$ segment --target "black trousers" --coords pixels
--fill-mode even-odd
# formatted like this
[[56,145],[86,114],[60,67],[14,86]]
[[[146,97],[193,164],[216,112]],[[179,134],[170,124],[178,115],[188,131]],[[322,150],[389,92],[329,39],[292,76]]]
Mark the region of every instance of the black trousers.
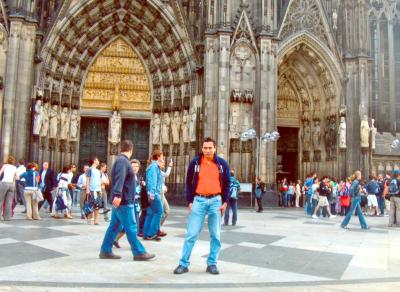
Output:
[[49,203],[50,207],[50,212],[52,212],[53,201],[53,197],[51,192],[48,190],[47,190],[43,192],[43,198],[45,199],[38,204],[38,209],[40,210],[45,201],[47,201]]
[[146,209],[142,209],[140,215],[139,221],[139,225],[138,230],[139,228],[139,233],[142,233],[143,232],[143,228],[144,226],[147,213],[147,207]]
[[262,198],[257,198],[256,196],[256,200],[258,205],[258,211],[262,211],[263,210],[262,203]]

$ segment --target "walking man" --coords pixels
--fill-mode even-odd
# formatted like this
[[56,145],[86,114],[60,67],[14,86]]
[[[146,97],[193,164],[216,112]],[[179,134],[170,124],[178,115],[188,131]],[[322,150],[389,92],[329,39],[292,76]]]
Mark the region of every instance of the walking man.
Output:
[[49,168],[49,166],[48,162],[44,162],[42,167],[42,171],[40,173],[40,180],[39,185],[43,195],[44,199],[44,200],[39,203],[38,207],[39,211],[46,200],[47,201],[50,207],[50,213],[54,212],[53,211],[52,209],[53,203],[53,194],[51,193],[53,189],[57,186],[57,184],[53,170]]
[[186,188],[186,197],[190,213],[187,225],[187,230],[180,261],[178,267],[174,270],[174,274],[182,274],[188,272],[189,261],[191,253],[201,231],[206,215],[208,215],[208,227],[210,235],[210,253],[207,260],[207,272],[215,275],[220,273],[217,267],[217,260],[219,256],[221,248],[220,234],[221,232],[221,219],[225,212],[230,195],[229,185],[230,183],[230,170],[227,162],[216,154],[216,142],[211,138],[208,137],[203,140],[202,149],[202,154],[196,157],[191,161],[187,171]]
[[121,154],[117,156],[112,168],[111,175],[111,184],[110,195],[113,205],[110,224],[104,237],[99,257],[102,259],[120,259],[121,257],[112,253],[112,246],[118,234],[124,227],[135,261],[146,261],[155,257],[155,255],[147,253],[145,249],[138,239],[137,236],[137,222],[135,221],[134,208],[135,190],[136,186],[135,175],[129,160],[131,158],[133,151],[133,143],[129,140],[125,140],[121,142]]

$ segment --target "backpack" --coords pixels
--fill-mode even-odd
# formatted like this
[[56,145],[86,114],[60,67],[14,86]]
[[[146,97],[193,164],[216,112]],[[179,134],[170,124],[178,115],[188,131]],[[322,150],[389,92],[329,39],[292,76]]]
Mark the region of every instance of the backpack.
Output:
[[375,194],[375,195],[379,193],[380,192],[380,188],[378,183],[374,181],[370,181],[368,185],[367,191],[371,194]]
[[238,188],[233,184],[231,184],[230,188],[231,196],[230,198],[237,200],[238,198]]
[[397,179],[392,179],[389,184],[388,191],[389,194],[392,195],[397,195],[399,192],[399,188]]

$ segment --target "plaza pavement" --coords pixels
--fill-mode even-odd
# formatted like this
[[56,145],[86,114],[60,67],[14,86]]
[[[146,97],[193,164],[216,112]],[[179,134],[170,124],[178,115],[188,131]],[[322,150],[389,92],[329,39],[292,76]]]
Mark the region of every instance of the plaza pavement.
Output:
[[366,217],[371,229],[367,231],[360,230],[357,218],[353,217],[348,231],[339,227],[342,218],[314,220],[304,216],[302,209],[268,209],[261,214],[249,209],[239,210],[238,226],[223,226],[221,235],[223,245],[218,266],[222,274],[216,276],[206,273],[206,257],[209,250],[208,231],[205,227],[193,251],[189,274],[173,275],[172,271],[177,266],[181,251],[188,211],[184,208],[172,208],[164,230],[169,234],[161,242],[143,241],[148,251],[156,254],[156,259],[150,262],[134,262],[126,238],[121,239],[122,248],[113,251],[122,256],[122,260],[102,260],[98,259],[99,249],[107,224],[101,218],[99,226],[87,225],[78,214],[78,209],[74,208],[74,220],[50,219],[45,211],[41,211],[42,221],[26,221],[21,213],[22,208],[18,206],[13,221],[0,223],[0,291],[76,291],[112,291],[168,290],[211,291],[218,290],[237,291],[400,291],[400,229],[387,228],[388,217]]

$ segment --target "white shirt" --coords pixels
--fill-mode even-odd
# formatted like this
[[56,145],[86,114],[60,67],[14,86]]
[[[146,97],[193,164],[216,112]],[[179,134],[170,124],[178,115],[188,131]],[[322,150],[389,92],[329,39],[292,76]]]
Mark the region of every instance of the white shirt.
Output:
[[[59,188],[68,188],[68,183],[69,185],[68,178],[68,174],[62,173],[60,177],[60,179],[58,185]],[[67,180],[64,180],[65,178]],[[62,179],[63,177],[64,179]]]
[[68,173],[68,183],[72,183],[73,176],[73,172],[72,171]]
[[3,177],[2,182],[13,183],[14,181],[14,179],[17,173],[17,167],[11,164],[4,164],[1,169],[3,174]]
[[82,189],[86,188],[86,174],[84,173],[79,176],[77,184],[78,188]]
[[[20,176],[24,173],[26,172],[26,167],[23,165],[19,165],[17,169],[17,173],[19,177]],[[20,179],[20,181],[25,181],[25,178],[21,178],[23,179]]]

